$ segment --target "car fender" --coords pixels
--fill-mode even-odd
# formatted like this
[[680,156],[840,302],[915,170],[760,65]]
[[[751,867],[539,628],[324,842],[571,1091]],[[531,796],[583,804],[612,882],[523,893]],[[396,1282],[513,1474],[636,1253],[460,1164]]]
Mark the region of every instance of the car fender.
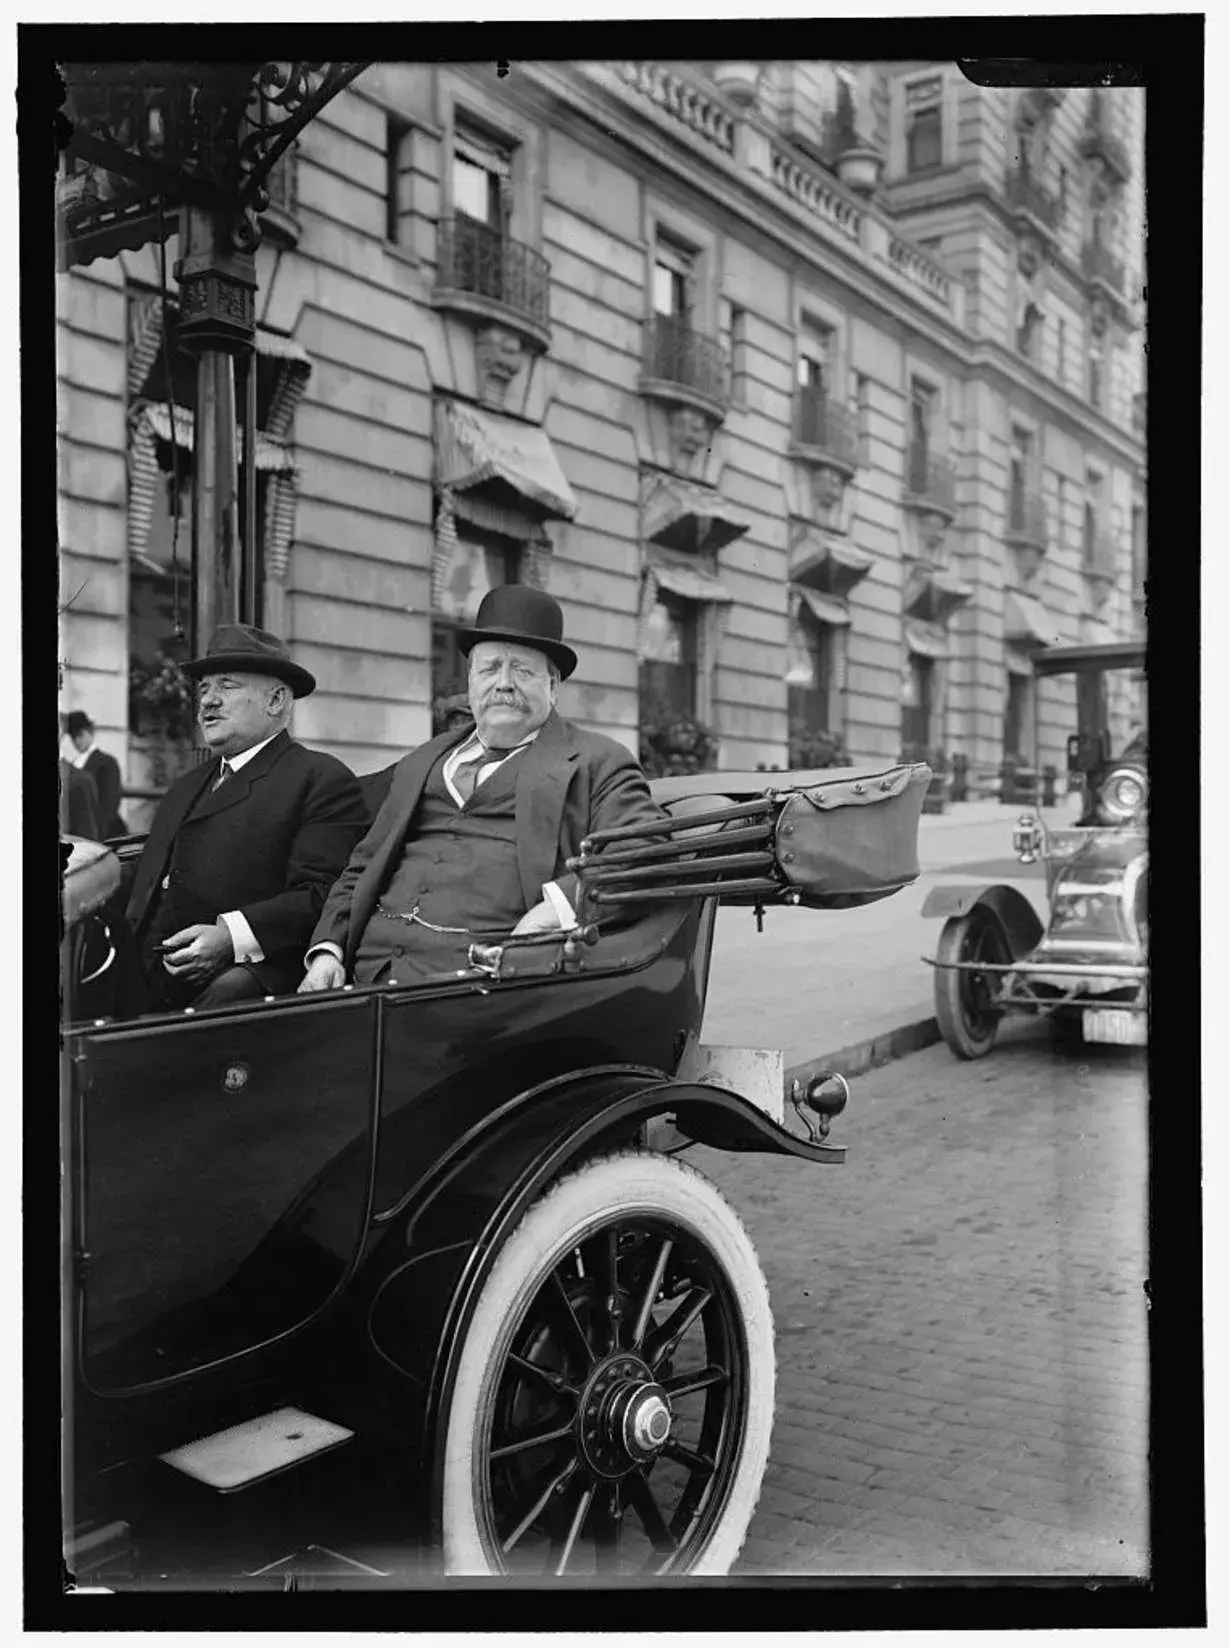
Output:
[[605,1067],[561,1079],[521,1095],[492,1114],[489,1123],[440,1164],[406,1207],[406,1255],[402,1264],[386,1275],[370,1304],[367,1331],[383,1357],[407,1377],[420,1399],[418,1485],[435,1540],[441,1535],[434,1522],[439,1513],[446,1412],[465,1336],[483,1287],[501,1249],[531,1204],[560,1176],[595,1155],[632,1143],[641,1126],[668,1112],[688,1138],[723,1150],[778,1153],[818,1162],[841,1159],[834,1147],[809,1145],[784,1130],[738,1094],[706,1084],[676,1081],[637,1067]]
[[1032,951],[1043,936],[1043,924],[1032,904],[1017,888],[1003,883],[978,885],[950,885],[933,888],[926,897],[921,912],[924,917],[942,917],[948,919],[964,915],[980,904],[996,916],[1007,940],[1011,957],[1016,960]]

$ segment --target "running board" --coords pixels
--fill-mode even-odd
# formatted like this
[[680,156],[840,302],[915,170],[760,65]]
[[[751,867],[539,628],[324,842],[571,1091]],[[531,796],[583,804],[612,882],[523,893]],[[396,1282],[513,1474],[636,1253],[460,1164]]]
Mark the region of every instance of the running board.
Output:
[[300,1583],[318,1580],[357,1580],[371,1578],[387,1579],[391,1577],[391,1570],[379,1569],[318,1544],[312,1544],[255,1570],[245,1570],[245,1578],[281,1578],[288,1588],[297,1588]]
[[354,1431],[290,1406],[259,1416],[160,1455],[161,1461],[223,1494],[234,1492],[288,1471],[352,1439]]

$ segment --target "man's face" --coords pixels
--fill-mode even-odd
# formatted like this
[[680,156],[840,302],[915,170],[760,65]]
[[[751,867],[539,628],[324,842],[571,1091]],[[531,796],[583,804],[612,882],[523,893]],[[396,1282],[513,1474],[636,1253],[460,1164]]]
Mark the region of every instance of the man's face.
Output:
[[224,756],[233,757],[270,737],[280,729],[282,713],[290,696],[290,688],[273,677],[258,674],[228,673],[205,676],[199,684],[198,717],[204,740],[209,749]]
[[521,742],[545,722],[555,703],[558,682],[545,655],[534,648],[507,643],[483,641],[472,647],[469,664],[469,700],[482,742],[507,749]]
[[83,753],[90,748],[93,741],[93,730],[85,729],[71,736],[71,742],[78,753]]

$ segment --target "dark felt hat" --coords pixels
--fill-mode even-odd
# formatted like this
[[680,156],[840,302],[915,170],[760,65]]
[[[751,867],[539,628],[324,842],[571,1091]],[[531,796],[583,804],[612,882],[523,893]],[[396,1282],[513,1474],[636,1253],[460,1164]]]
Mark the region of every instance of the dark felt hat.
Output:
[[473,626],[461,628],[456,632],[458,646],[467,657],[474,644],[483,641],[505,641],[534,648],[546,654],[558,667],[562,679],[567,679],[577,667],[577,656],[563,641],[563,613],[559,605],[549,594],[526,585],[506,584],[491,589],[481,603]]
[[316,680],[310,672],[293,662],[286,644],[272,633],[251,625],[234,623],[218,626],[205,655],[182,664],[183,673],[193,679],[229,671],[273,676],[289,685],[296,700],[315,691]]
[[70,738],[74,738],[82,733],[94,730],[94,724],[88,714],[80,710],[72,710],[64,718],[65,731]]

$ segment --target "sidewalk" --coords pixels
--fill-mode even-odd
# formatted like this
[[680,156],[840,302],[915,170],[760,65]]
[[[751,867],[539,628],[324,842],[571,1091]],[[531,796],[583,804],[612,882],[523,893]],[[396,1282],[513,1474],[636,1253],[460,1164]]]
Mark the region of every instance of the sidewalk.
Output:
[[[947,814],[923,816],[919,837],[920,879],[904,891],[863,908],[833,911],[780,908],[767,910],[761,935],[750,910],[720,909],[702,1035],[710,1045],[782,1047],[787,1069],[825,1065],[851,1076],[937,1040],[933,1002],[933,972],[921,958],[933,954],[941,921],[920,916],[926,895],[935,885],[1006,882],[1017,887],[1043,916],[1046,909],[1042,865],[1020,866],[1012,856],[1012,828],[1023,809],[989,800],[956,804]],[[1063,798],[1061,806],[1046,811],[1047,822],[1062,826],[1072,817],[1077,797]]]

